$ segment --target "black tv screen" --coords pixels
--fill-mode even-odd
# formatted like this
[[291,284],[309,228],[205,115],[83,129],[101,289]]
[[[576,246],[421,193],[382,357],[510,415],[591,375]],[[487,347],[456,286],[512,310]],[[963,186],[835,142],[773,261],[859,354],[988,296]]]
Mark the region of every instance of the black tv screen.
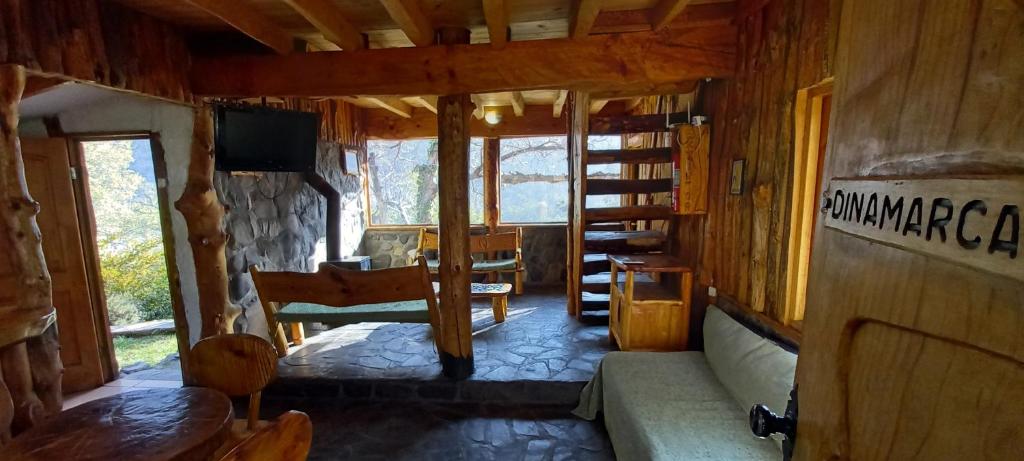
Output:
[[215,110],[215,132],[214,136],[216,166],[219,171],[308,172],[315,171],[319,118],[319,114],[257,107],[217,106]]

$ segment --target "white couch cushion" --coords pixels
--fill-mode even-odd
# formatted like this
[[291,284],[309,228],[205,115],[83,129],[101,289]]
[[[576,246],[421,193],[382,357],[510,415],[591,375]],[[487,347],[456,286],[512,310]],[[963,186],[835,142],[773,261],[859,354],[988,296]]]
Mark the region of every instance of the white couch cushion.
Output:
[[779,415],[785,410],[794,381],[797,355],[783,349],[774,343],[752,332],[715,306],[708,306],[703,326],[705,355],[708,363],[718,380],[728,391],[743,411],[748,411],[754,404],[763,403]]

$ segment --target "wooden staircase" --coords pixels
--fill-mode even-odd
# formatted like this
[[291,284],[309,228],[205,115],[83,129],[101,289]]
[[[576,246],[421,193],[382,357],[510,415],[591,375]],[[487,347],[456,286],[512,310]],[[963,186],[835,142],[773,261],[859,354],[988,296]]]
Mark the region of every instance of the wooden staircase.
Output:
[[[661,231],[633,230],[636,222],[666,220],[671,218],[673,211],[670,206],[656,205],[607,207],[597,208],[587,206],[587,198],[600,195],[633,195],[672,192],[672,179],[592,179],[587,177],[587,166],[609,164],[655,164],[672,162],[672,148],[590,150],[586,149],[588,135],[620,135],[630,133],[653,133],[669,131],[665,115],[645,116],[591,117],[579,108],[580,99],[586,100],[586,96],[576,93],[575,107],[570,109],[570,126],[581,130],[583,134],[575,144],[571,142],[570,149],[573,184],[572,220],[569,230],[569,312],[581,319],[606,319],[609,305],[610,265],[606,257],[610,254],[658,253],[663,251],[666,237]],[[640,274],[637,282],[654,282],[648,275]]]

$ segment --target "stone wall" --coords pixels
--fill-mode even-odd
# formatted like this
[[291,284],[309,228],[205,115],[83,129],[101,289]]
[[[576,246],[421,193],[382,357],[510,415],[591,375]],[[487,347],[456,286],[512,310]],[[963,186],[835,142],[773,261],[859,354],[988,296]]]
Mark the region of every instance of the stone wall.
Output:
[[[525,284],[536,286],[551,286],[564,285],[566,278],[565,272],[566,246],[566,230],[564,226],[543,226],[541,227],[524,227],[523,256],[527,271]],[[357,254],[371,256],[373,269],[403,266],[407,264],[409,253],[417,247],[418,229],[402,230],[386,230],[368,229],[364,234]]]
[[[259,176],[233,176],[219,171],[215,179],[215,185],[222,202],[228,207],[225,224],[230,237],[226,251],[231,301],[244,309],[236,324],[236,330],[266,336],[266,321],[247,268],[254,264],[262,270],[276,271],[283,270],[310,272],[316,270],[316,261],[324,259],[326,228],[326,200],[307,184],[299,173],[266,173]],[[340,170],[340,149],[338,144],[321,141],[318,146],[317,159],[317,171],[341,193],[341,251],[343,256],[354,254],[359,245],[364,227],[363,196],[359,177],[342,174]]]

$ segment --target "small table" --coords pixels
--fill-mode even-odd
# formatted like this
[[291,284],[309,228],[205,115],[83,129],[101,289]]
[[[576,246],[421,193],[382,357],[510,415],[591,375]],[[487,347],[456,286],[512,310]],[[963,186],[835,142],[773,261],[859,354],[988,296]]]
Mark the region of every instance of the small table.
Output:
[[[508,283],[471,283],[471,299],[491,299],[494,318],[497,323],[501,323],[505,321],[507,314],[507,298],[513,286]],[[433,282],[433,289],[437,295],[440,291],[440,286],[438,282]]]
[[173,389],[149,389],[129,392],[91,401],[63,412],[20,434],[3,451],[16,461],[93,460],[149,460],[153,461],[207,459],[228,439],[234,416],[231,402],[225,394],[213,389],[190,387]]
[[[692,286],[692,270],[679,258],[662,254],[638,254],[634,255],[608,255],[607,259],[611,262],[610,311],[609,331],[611,340],[623,350],[669,351],[686,349],[688,338],[690,302]],[[679,291],[671,291],[657,282],[640,282],[636,280],[635,272],[648,273],[674,273],[680,276]],[[625,282],[618,282],[618,271],[625,271]]]

